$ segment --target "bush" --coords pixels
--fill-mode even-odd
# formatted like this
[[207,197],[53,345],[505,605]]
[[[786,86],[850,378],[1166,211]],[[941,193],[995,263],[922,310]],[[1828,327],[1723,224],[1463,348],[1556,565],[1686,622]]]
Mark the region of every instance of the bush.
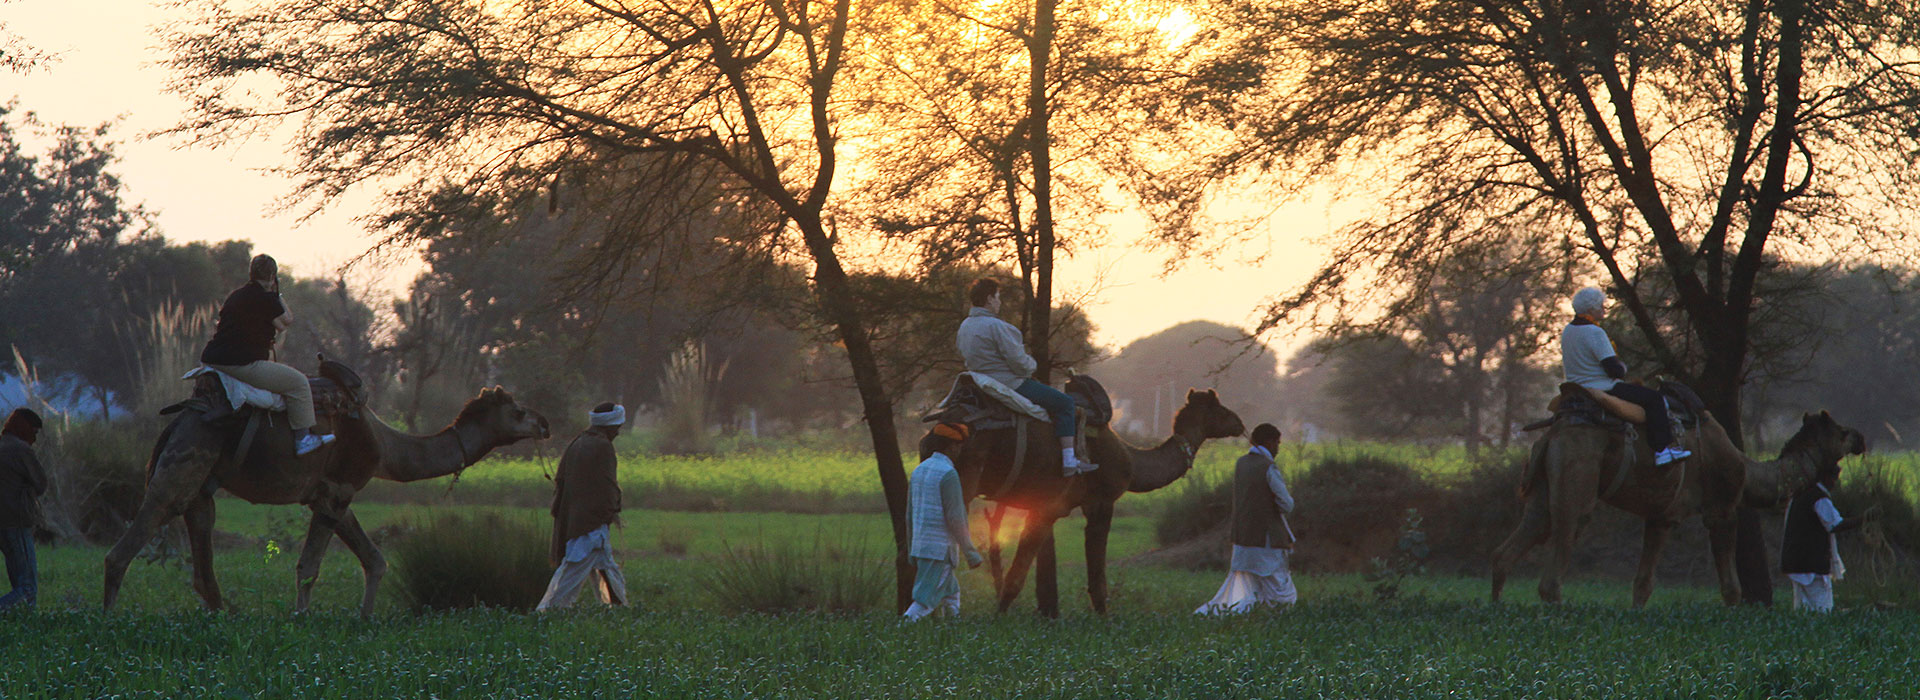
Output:
[[1371,560],[1392,550],[1400,535],[1400,516],[1409,508],[1427,506],[1442,497],[1442,491],[1405,463],[1370,455],[1354,455],[1324,458],[1290,486],[1298,505],[1289,522],[1303,544],[1291,563],[1296,571],[1343,572],[1365,572]]
[[810,547],[770,544],[760,540],[740,548],[729,546],[720,558],[708,565],[698,579],[720,610],[737,613],[764,613],[817,612],[854,613],[875,609],[892,589],[892,570],[885,560],[876,556],[862,542],[850,540],[830,542],[817,532]]
[[548,561],[549,525],[535,516],[507,517],[497,513],[474,515],[441,514],[424,525],[415,525],[392,545],[399,593],[414,610],[447,610],[478,607],[493,607],[529,611],[540,601],[553,571]]
[[1181,480],[1175,494],[1164,501],[1155,521],[1155,541],[1162,546],[1171,546],[1186,542],[1230,520],[1232,511],[1232,480],[1230,472],[1227,478],[1211,482],[1197,474]]
[[101,545],[115,542],[137,510],[145,489],[145,467],[156,437],[141,429],[135,421],[104,422],[100,421],[50,421],[37,450],[48,475],[49,490],[40,500],[45,527],[58,539]]
[[1847,571],[1846,577],[1836,588],[1836,594],[1844,600],[1861,603],[1913,605],[1919,603],[1920,566],[1916,566],[1915,552],[1920,552],[1920,513],[1916,513],[1903,475],[1876,460],[1866,460],[1863,467],[1845,471],[1842,482],[1832,495],[1836,509],[1846,517],[1867,516],[1869,521],[1852,533],[1842,533],[1837,539]]

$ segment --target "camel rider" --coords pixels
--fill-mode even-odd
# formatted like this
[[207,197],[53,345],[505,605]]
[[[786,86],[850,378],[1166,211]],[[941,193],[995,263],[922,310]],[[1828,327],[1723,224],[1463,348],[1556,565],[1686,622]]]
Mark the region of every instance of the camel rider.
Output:
[[1061,446],[1063,473],[1069,476],[1097,469],[1097,465],[1079,460],[1075,448],[1075,403],[1064,393],[1031,378],[1038,364],[1027,351],[1020,329],[997,317],[1001,304],[998,281],[988,278],[976,280],[969,292],[970,312],[958,329],[957,345],[968,371],[983,374],[1005,385],[1042,408],[1048,413]]
[[247,384],[279,394],[285,398],[289,422],[294,431],[296,455],[305,455],[334,440],[331,434],[315,434],[311,431],[317,420],[307,376],[297,369],[271,360],[276,335],[291,325],[291,317],[280,297],[277,285],[277,262],[263,253],[251,259],[248,282],[228,296],[220,309],[214,334],[199,357],[202,363]]
[[1628,369],[1615,353],[1606,333],[1597,323],[1606,312],[1607,298],[1598,287],[1584,287],[1571,299],[1575,317],[1562,331],[1561,344],[1565,381],[1603,392],[1641,406],[1646,412],[1646,430],[1656,465],[1664,465],[1691,456],[1690,452],[1674,444],[1664,396],[1652,389],[1624,381]]

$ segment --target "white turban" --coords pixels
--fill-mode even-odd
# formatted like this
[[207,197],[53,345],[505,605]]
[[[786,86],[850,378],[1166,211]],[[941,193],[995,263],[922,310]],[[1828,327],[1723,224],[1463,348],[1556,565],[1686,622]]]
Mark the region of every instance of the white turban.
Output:
[[1606,297],[1603,291],[1596,287],[1589,286],[1578,290],[1572,298],[1571,305],[1575,314],[1592,314],[1600,312],[1605,305]]
[[624,425],[626,417],[624,407],[617,405],[605,412],[589,412],[590,425],[594,427]]

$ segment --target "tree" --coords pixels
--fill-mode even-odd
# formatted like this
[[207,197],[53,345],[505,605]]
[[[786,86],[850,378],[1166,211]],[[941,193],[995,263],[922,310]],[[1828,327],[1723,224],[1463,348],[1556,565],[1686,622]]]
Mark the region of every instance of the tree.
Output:
[[1190,388],[1224,387],[1221,397],[1226,406],[1253,423],[1298,424],[1304,417],[1288,413],[1289,401],[1282,396],[1276,356],[1268,354],[1246,355],[1240,343],[1246,336],[1245,330],[1209,321],[1187,321],[1133,341],[1090,369],[1108,390],[1116,406],[1116,427],[1139,435],[1157,437],[1170,426],[1179,398]]
[[[362,182],[400,178],[395,193],[436,191],[435,183],[450,179],[463,187],[498,192],[538,189],[564,175],[580,177],[635,154],[672,154],[685,164],[724,173],[743,198],[765,205],[777,214],[756,232],[762,241],[796,242],[812,265],[810,280],[820,313],[837,329],[861,400],[898,547],[896,600],[904,607],[912,574],[906,555],[906,481],[888,393],[841,254],[841,242],[826,214],[838,169],[836,79],[847,63],[849,0],[656,0],[628,4],[588,0],[506,4],[467,0],[308,0],[239,9],[211,0],[200,3],[204,22],[170,36],[179,89],[195,107],[179,131],[218,141],[291,118],[299,124],[295,170],[306,177],[298,192],[322,202]],[[234,86],[261,76],[278,82],[282,89],[271,97]],[[646,184],[667,188],[682,174],[669,168]]]
[[[1659,369],[1691,381],[1737,442],[1741,439],[1741,390],[1749,371],[1759,287],[1774,249],[1806,253],[1900,237],[1900,211],[1912,209],[1920,164],[1906,157],[1920,142],[1910,128],[1920,113],[1920,75],[1912,71],[1920,8],[1911,2],[1866,3],[1790,0],[1686,3],[1350,0],[1316,3],[1229,2],[1216,24],[1237,37],[1239,44],[1212,64],[1195,96],[1252,138],[1235,163],[1310,177],[1360,173],[1385,184],[1382,215],[1344,230],[1336,257],[1303,287],[1272,304],[1263,331],[1327,298],[1360,297],[1375,277],[1429,268],[1454,248],[1518,221],[1566,232],[1567,265],[1596,265],[1657,358]],[[1656,276],[1672,287],[1683,324],[1664,328],[1639,292],[1643,279]],[[1700,360],[1685,363],[1674,347],[1697,342]]]

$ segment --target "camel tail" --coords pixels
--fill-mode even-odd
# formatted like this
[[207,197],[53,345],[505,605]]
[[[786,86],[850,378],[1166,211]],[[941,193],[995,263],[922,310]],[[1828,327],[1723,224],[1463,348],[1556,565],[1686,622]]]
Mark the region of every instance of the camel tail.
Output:
[[1544,485],[1546,462],[1545,456],[1547,439],[1543,438],[1530,450],[1528,459],[1522,473],[1522,477],[1516,492],[1517,499],[1523,501],[1530,497],[1536,490]]
[[185,419],[186,413],[176,417],[174,420],[169,422],[157,439],[151,452],[146,467],[145,482],[150,483],[157,468],[158,460],[168,441],[181,420]]

